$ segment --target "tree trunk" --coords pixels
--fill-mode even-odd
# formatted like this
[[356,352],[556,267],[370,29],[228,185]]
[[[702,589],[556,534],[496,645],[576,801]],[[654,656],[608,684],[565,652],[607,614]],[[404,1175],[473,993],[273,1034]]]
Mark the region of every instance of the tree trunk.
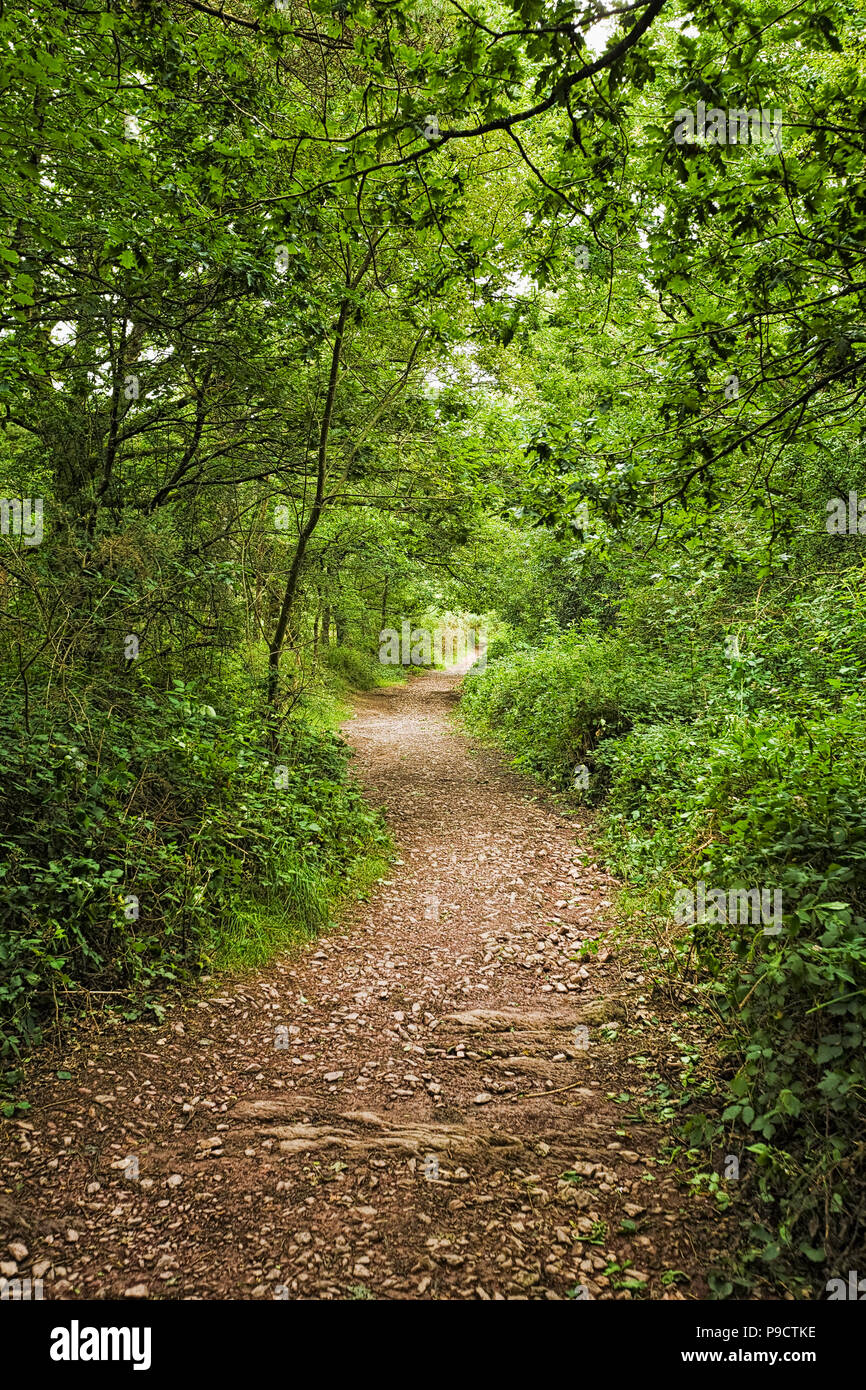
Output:
[[267,696],[268,704],[274,704],[277,694],[280,656],[298,586],[299,577],[308,543],[320,519],[324,504],[325,486],[327,471],[327,447],[336,394],[336,389],[346,320],[349,306],[345,299],[340,309],[331,360],[328,387],[319,433],[316,491],[310,513],[300,532],[286,584],[283,600],[274,636],[269,646]]
[[[299,534],[274,635],[269,647],[268,661],[267,700],[270,705],[275,704],[278,688],[280,655],[298,588],[298,583],[307,547],[324,509],[327,472],[329,435],[332,422],[345,329],[350,307],[348,295],[342,301],[337,321],[326,397],[320,425],[317,455],[317,473],[315,497],[308,517]],[[379,241],[369,246],[358,272],[346,285],[349,290],[357,289],[372,261]]]

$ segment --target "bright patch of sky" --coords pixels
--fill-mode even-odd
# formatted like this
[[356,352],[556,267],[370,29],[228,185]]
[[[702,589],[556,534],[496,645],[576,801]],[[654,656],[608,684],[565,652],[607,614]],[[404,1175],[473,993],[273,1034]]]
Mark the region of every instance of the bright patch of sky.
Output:
[[74,341],[76,334],[76,328],[74,322],[70,321],[60,321],[54,325],[49,335],[51,342],[55,345],[62,345]]
[[584,38],[588,49],[594,57],[600,56],[605,50],[617,24],[616,16],[600,20],[585,31]]
[[483,370],[474,358],[475,345],[471,342],[457,345],[452,350],[452,357],[461,357],[465,359],[465,367],[443,365],[426,373],[424,384],[430,394],[435,395],[450,385],[465,378],[468,370],[472,385],[496,385],[496,378]]

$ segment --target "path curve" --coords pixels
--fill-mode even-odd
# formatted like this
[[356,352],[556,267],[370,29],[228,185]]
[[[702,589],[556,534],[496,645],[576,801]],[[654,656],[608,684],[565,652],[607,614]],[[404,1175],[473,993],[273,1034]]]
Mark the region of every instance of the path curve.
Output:
[[[383,807],[400,851],[387,880],[303,955],[175,1006],[159,1028],[113,1026],[87,1032],[63,1058],[37,1061],[28,1118],[3,1125],[0,1236],[8,1270],[44,1277],[46,1297],[303,1298],[628,1298],[642,1286],[654,1297],[683,1297],[682,1284],[662,1282],[664,1271],[694,1266],[680,1215],[683,1198],[654,1152],[660,1131],[649,1125],[627,1126],[618,1094],[642,1079],[616,1037],[645,1014],[640,984],[603,945],[591,955],[579,948],[603,934],[612,885],[571,823],[528,780],[509,771],[497,753],[473,747],[454,724],[457,676],[436,673],[360,697],[345,731],[370,800]],[[59,1102],[54,1068],[73,1073]]]

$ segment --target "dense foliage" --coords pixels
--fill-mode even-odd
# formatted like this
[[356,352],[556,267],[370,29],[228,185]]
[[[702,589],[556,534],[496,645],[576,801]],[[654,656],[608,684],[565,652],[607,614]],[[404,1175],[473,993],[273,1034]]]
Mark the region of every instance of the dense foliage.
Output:
[[154,990],[190,977],[213,962],[238,913],[269,909],[273,930],[286,915],[310,931],[327,921],[329,901],[355,857],[385,841],[377,819],[345,777],[345,752],[333,735],[312,733],[301,721],[290,725],[275,753],[249,723],[196,702],[178,681],[170,691],[142,691],[128,719],[94,713],[77,723],[41,724],[22,745],[7,717],[2,747],[2,877],[0,883],[0,1022],[3,1054],[14,1055],[40,1036],[42,1025],[74,1001],[72,990],[154,1001]]

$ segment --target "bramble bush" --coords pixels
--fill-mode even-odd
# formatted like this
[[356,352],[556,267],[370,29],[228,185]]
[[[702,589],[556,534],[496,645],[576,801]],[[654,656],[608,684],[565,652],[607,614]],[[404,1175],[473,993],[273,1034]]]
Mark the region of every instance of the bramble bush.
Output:
[[0,1055],[11,1061],[40,1040],[46,1021],[68,1013],[87,993],[117,993],[122,1000],[149,998],[204,969],[219,950],[224,921],[239,901],[270,906],[312,930],[327,920],[328,903],[355,858],[386,842],[382,823],[347,776],[347,749],[334,734],[314,732],[297,720],[286,721],[274,750],[251,715],[231,708],[218,712],[177,681],[165,693],[143,686],[123,717],[91,710],[86,719],[45,718],[22,738],[20,717],[3,716],[0,743]]
[[671,675],[662,656],[636,649],[626,640],[600,636],[593,623],[586,623],[582,634],[565,634],[534,650],[522,650],[488,663],[487,671],[470,673],[465,682],[462,707],[470,727],[481,733],[491,733],[513,756],[515,765],[543,775],[554,787],[571,786],[575,764],[585,759],[605,737],[624,734],[640,722],[685,718],[693,713],[695,694],[689,675],[682,673]]

